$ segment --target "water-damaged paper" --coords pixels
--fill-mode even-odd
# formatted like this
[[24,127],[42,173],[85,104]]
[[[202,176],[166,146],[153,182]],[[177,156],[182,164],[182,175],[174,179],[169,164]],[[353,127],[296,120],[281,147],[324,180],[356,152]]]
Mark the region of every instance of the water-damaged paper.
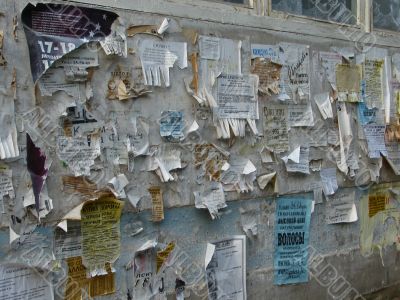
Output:
[[338,100],[348,102],[358,102],[362,101],[360,96],[362,73],[362,69],[361,65],[339,64],[336,67],[336,81],[338,93]]

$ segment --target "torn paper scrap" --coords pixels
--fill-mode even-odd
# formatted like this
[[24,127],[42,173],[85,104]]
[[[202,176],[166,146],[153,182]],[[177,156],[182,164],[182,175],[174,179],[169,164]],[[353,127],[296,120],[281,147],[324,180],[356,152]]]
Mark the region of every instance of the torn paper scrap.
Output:
[[233,237],[209,243],[208,242],[205,263],[206,275],[209,299],[220,299],[226,296],[228,299],[243,300],[247,300],[246,285],[246,236],[233,236]]
[[139,53],[143,71],[145,84],[148,85],[161,86],[163,81],[166,87],[170,87],[169,69],[173,67],[174,63],[177,61],[178,66],[182,69],[187,67],[187,44],[178,42],[164,42],[146,39],[141,41],[139,44]]
[[275,177],[276,173],[277,172],[273,172],[273,173],[262,175],[258,177],[257,176],[257,181],[260,188],[261,189],[265,189],[268,184],[268,182],[269,184],[274,177]]
[[396,175],[400,175],[400,144],[397,142],[386,142],[385,144],[387,153],[387,157],[386,155],[385,158]]
[[48,168],[46,168],[46,156],[43,151],[39,148],[35,146],[28,133],[26,137],[27,156],[26,158],[28,171],[31,177],[33,194],[34,194],[36,211],[39,216],[40,208],[40,194],[42,190],[46,180],[48,172]]
[[277,153],[282,152],[289,150],[289,144],[288,121],[288,105],[271,104],[264,107],[264,132],[265,130],[264,138],[265,136],[267,146]]
[[220,44],[220,39],[216,37],[206,36],[204,36],[200,35],[198,40],[199,46],[200,56],[202,59],[215,60],[219,60],[220,58],[221,47]]
[[[118,15],[112,12],[91,8],[57,4],[45,4],[39,3],[35,5],[29,3],[22,12],[21,17],[24,28],[29,50],[32,76],[35,83],[40,77],[54,62],[73,50],[90,41],[100,41],[111,33],[111,27]],[[76,14],[79,10],[80,14]]]
[[194,148],[194,165],[196,169],[200,169],[201,175],[205,177],[207,180],[212,181],[210,180],[218,181],[220,180],[222,171],[224,171],[224,167],[227,166],[230,153],[212,144],[196,144]]
[[[15,198],[15,194],[12,181],[12,169],[5,165],[0,165],[0,199],[1,201],[4,196],[9,196],[12,200],[12,198]],[[4,211],[4,206],[3,208],[3,213]]]
[[361,83],[362,73],[362,69],[361,65],[340,64],[336,66],[336,79],[338,95],[338,100],[348,102],[361,102],[362,100],[360,96]]
[[82,176],[77,177],[73,176],[62,176],[62,181],[63,185],[62,189],[65,193],[72,194],[79,193],[84,196],[89,197],[93,197],[96,193],[98,189],[97,184],[93,183],[90,179]]
[[292,127],[313,127],[314,125],[314,118],[311,103],[307,103],[309,104],[299,104],[289,105],[288,110],[288,114],[289,126]]
[[80,256],[82,255],[82,239],[80,222],[74,221],[65,221],[68,223],[67,232],[60,228],[56,228],[54,232],[54,253],[57,259],[64,259],[64,258]]
[[161,113],[160,126],[160,135],[166,139],[171,142],[178,142],[184,140],[184,125],[183,112],[179,111],[164,111]]
[[17,157],[19,156],[19,150],[17,140],[17,130],[15,120],[14,101],[12,95],[3,88],[0,88],[0,108],[1,106],[0,115],[0,129],[1,127],[0,136],[0,159],[5,159]]
[[160,222],[165,219],[164,218],[164,208],[163,199],[160,187],[152,187],[148,189],[148,190],[151,196],[152,204],[152,221],[155,222]]
[[251,73],[257,75],[259,78],[259,84],[258,91],[269,96],[273,94],[278,95],[280,91],[279,85],[281,73],[282,65],[270,61],[263,58],[256,58],[252,60],[251,67]]
[[8,63],[7,62],[4,57],[3,52],[3,47],[4,35],[4,31],[2,30],[0,30],[0,66],[4,66]]
[[[41,192],[39,197],[38,210],[37,209],[33,211],[32,212],[33,215],[40,220],[41,219],[45,217],[52,211],[53,207],[53,200],[49,197],[46,184],[44,184],[44,185]],[[27,194],[25,194],[23,204],[24,207],[36,206],[35,203],[35,197],[33,189],[29,189]]]
[[252,162],[248,159],[238,158],[232,161],[228,169],[224,171],[221,176],[221,182],[223,183],[224,191],[235,191],[239,193],[248,192],[253,191],[254,187],[253,183],[256,178],[256,168]]
[[101,154],[100,147],[100,140],[99,136],[95,135],[88,135],[87,137],[77,138],[72,138],[61,136],[58,138],[57,147],[57,154],[60,160],[64,162],[68,166],[75,176],[86,176],[90,175],[90,169],[93,164],[94,166],[94,160]]
[[218,210],[226,207],[224,191],[221,183],[214,182],[210,182],[210,183],[203,185],[201,191],[195,191],[194,194],[195,200],[195,204],[196,208],[201,209],[208,209],[209,212],[212,219],[218,218],[219,216]]
[[296,149],[287,156],[286,156],[281,159],[285,162],[286,168],[287,172],[297,172],[306,174],[310,174],[309,167],[309,148],[307,147],[297,147]]
[[320,171],[320,175],[322,184],[323,191],[325,196],[333,195],[337,190],[338,186],[336,174],[336,168],[329,168],[325,169],[321,169]]
[[95,201],[87,201],[83,206],[81,212],[82,251],[82,255],[83,263],[88,270],[90,277],[107,274],[105,268],[107,263],[113,264],[120,254],[120,218],[124,202],[118,200],[112,197],[104,196]]
[[364,125],[363,128],[364,130],[364,134],[367,141],[368,147],[368,156],[371,158],[380,158],[380,155],[387,156],[387,151],[385,143],[385,134],[386,126],[384,125]]
[[243,230],[249,238],[253,238],[252,237],[257,235],[258,233],[258,227],[260,223],[260,214],[258,209],[248,209],[240,208],[240,214],[241,212],[240,218],[240,222]]
[[174,176],[170,172],[176,169],[181,169],[183,166],[181,162],[181,151],[176,148],[166,147],[158,147],[154,154],[146,157],[146,171],[155,171],[160,178],[162,182],[174,181],[175,180]]
[[336,90],[336,73],[335,75],[337,65],[342,63],[342,56],[339,54],[332,52],[325,52],[321,51],[320,53],[319,51],[319,57],[322,69],[324,70],[324,74],[334,90]]
[[279,285],[309,282],[308,263],[307,256],[308,258],[308,249],[312,201],[311,196],[285,196],[277,199],[275,218],[274,243],[274,284]]
[[142,69],[134,68],[124,68],[120,65],[117,65],[115,69],[111,72],[107,87],[107,98],[111,100],[125,100],[133,98],[137,98],[151,92],[146,87],[144,84],[144,79]]
[[329,196],[326,206],[327,224],[349,223],[356,222],[358,219],[357,210],[354,202],[355,198],[355,191],[349,192],[340,191],[333,196]]
[[168,260],[173,251],[175,247],[175,243],[174,242],[170,242],[167,246],[156,253],[156,261],[157,265],[156,272],[159,273],[163,266],[167,264],[168,262]]
[[46,273],[40,270],[20,264],[4,264],[0,266],[0,283],[3,288],[0,291],[0,299],[24,299],[47,300],[54,300],[53,287],[51,283],[51,278],[45,276]]
[[125,28],[121,26],[115,26],[114,30],[107,36],[102,40],[101,39],[100,44],[107,56],[108,55],[114,55],[121,56],[126,58],[127,56],[127,43],[125,33]]
[[328,118],[333,118],[333,112],[331,103],[329,93],[321,93],[323,94],[318,94],[314,96],[315,103],[316,103],[323,118],[325,120]]
[[264,163],[273,163],[274,161],[273,155],[272,154],[272,150],[271,152],[267,146],[266,148],[262,148],[264,149],[260,152],[261,160]]
[[122,197],[122,199],[127,197],[124,189],[129,183],[128,179],[127,178],[124,174],[119,174],[119,175],[113,178],[108,182],[108,186],[109,188],[116,198],[121,199]]
[[169,22],[170,20],[166,18],[165,17],[157,30],[157,33],[160,35],[164,34],[169,27]]

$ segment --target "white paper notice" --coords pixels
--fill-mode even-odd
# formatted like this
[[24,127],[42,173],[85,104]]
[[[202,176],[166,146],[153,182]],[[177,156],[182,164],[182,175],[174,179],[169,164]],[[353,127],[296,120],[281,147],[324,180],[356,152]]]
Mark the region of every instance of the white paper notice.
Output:
[[215,60],[219,60],[220,56],[220,39],[216,37],[204,36],[200,36],[199,39],[199,43],[200,57],[203,59]]
[[329,197],[326,208],[327,214],[327,224],[347,223],[354,222],[358,220],[357,212],[356,207],[354,203],[355,195],[355,191],[348,193],[349,192],[340,191],[335,195]]
[[208,209],[212,219],[219,218],[218,210],[226,207],[225,198],[223,188],[221,183],[211,182],[205,186],[201,192],[199,191],[194,192],[195,200],[195,207],[201,209],[206,208]]
[[384,138],[386,126],[384,125],[364,125],[363,127],[368,146],[368,156],[371,158],[380,158],[380,154],[382,153],[382,155],[387,156],[387,152]]
[[187,44],[178,42],[164,42],[152,40],[142,40],[139,45],[139,52],[142,65],[143,73],[145,75],[144,79],[145,85],[161,86],[162,80],[168,88],[170,85],[169,69],[173,67],[174,63],[177,61],[178,66],[182,69],[187,67]]
[[310,127],[314,126],[314,120],[312,108],[310,103],[308,104],[303,104],[289,105],[288,111],[289,115],[289,123],[290,127]]
[[329,168],[327,169],[321,169],[320,174],[321,179],[322,183],[323,191],[325,195],[325,196],[330,195],[332,195],[337,191],[338,187],[337,179],[336,174],[336,168]]
[[[247,300],[246,287],[246,236],[235,236],[231,238],[217,241],[218,242],[208,243],[215,246],[214,252],[212,250],[212,246],[206,248],[209,250],[206,256],[206,272],[209,299]],[[213,254],[211,260],[208,260],[212,252]]]
[[33,268],[21,265],[6,264],[8,265],[0,265],[0,299],[17,299],[51,300],[54,299],[53,288],[51,284],[50,278],[45,278],[45,273]]
[[11,199],[15,197],[15,195],[12,182],[12,170],[7,168],[1,168],[4,167],[0,165],[0,201],[4,196],[9,195]]

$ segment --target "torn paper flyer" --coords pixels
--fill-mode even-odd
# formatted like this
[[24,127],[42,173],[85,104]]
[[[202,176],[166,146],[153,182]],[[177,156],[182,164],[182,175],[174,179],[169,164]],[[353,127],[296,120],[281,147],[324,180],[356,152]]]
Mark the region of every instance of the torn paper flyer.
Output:
[[237,158],[236,160],[232,161],[229,168],[222,173],[221,178],[221,182],[223,183],[224,191],[235,191],[239,193],[248,192],[253,191],[254,187],[253,183],[256,178],[256,168],[253,163],[249,159]]
[[354,201],[355,197],[355,191],[350,192],[346,191],[340,191],[333,196],[329,196],[327,200],[326,208],[327,222],[328,224],[347,223],[355,222],[358,220],[357,211]]
[[200,57],[203,59],[215,60],[219,60],[220,56],[221,48],[220,43],[220,39],[216,37],[206,36],[199,36],[198,42],[199,44]]
[[129,182],[125,175],[123,174],[119,174],[119,175],[113,178],[108,182],[108,186],[111,191],[114,195],[116,197],[119,199],[123,199],[127,197],[124,189],[128,184]]
[[176,148],[166,146],[158,147],[154,154],[146,157],[146,171],[155,171],[160,178],[162,182],[174,181],[175,180],[174,176],[170,173],[172,170],[179,169],[183,168],[181,161],[181,151]]
[[381,154],[385,156],[387,156],[387,152],[385,142],[385,132],[386,126],[384,125],[364,125],[363,127],[368,146],[368,156],[371,158],[380,158]]
[[265,117],[264,122],[264,132],[265,130],[264,138],[265,136],[267,146],[277,153],[287,151],[289,148],[288,117],[288,105],[271,104],[263,108]]
[[217,78],[217,87],[215,99],[217,100],[217,106],[213,110],[217,127],[217,133],[219,138],[230,138],[232,131],[235,136],[245,137],[245,127],[247,122],[248,124],[254,134],[257,135],[258,133],[255,121],[259,118],[258,105],[258,77],[254,75],[235,75],[223,74]]
[[228,162],[230,153],[226,151],[219,147],[213,144],[197,144],[194,148],[194,165],[196,169],[200,169],[200,173],[199,175],[210,181],[213,180],[218,182],[221,178],[221,173],[229,168],[229,164]]
[[287,156],[282,157],[283,162],[284,161],[286,166],[286,170],[289,172],[297,172],[306,174],[310,174],[309,167],[309,148],[307,147],[298,147]]
[[209,212],[212,219],[218,218],[219,216],[218,210],[226,207],[224,192],[223,188],[221,183],[214,182],[210,182],[207,184],[203,185],[201,191],[195,191],[194,194],[195,200],[195,204],[196,208],[201,209],[208,209]]
[[184,125],[183,112],[179,111],[164,111],[161,113],[160,126],[160,135],[165,138],[169,141],[174,142],[178,142],[184,140]]
[[15,120],[14,104],[14,100],[11,94],[4,89],[2,87],[0,90],[0,108],[1,106],[0,115],[0,129],[1,127],[0,136],[0,159],[14,158],[19,156],[19,150],[17,142],[17,130]]
[[246,236],[234,236],[234,237],[210,243],[208,243],[205,260],[206,275],[207,281],[209,299],[216,299],[227,298],[233,300],[247,300],[246,285]]
[[178,66],[182,69],[187,67],[187,44],[178,42],[164,42],[146,39],[139,42],[139,53],[144,75],[145,83],[147,85],[161,86],[163,81],[166,87],[170,87],[169,69],[173,67],[174,63],[177,61]]
[[320,171],[320,175],[324,194],[326,196],[332,195],[337,191],[338,187],[337,179],[336,174],[336,168],[329,168],[325,169],[321,169]]
[[323,118],[325,120],[328,118],[333,118],[333,112],[331,103],[329,93],[322,93],[314,96],[315,103],[316,103]]
[[279,85],[281,73],[282,65],[278,64],[266,59],[262,58],[254,58],[251,63],[251,73],[257,75],[259,78],[259,84],[258,91],[269,96],[272,94],[276,95],[280,93]]
[[332,89],[336,90],[337,89],[336,84],[336,73],[335,75],[337,65],[342,63],[342,57],[340,54],[333,52],[325,52],[321,51],[320,53],[319,51],[319,58],[321,66],[327,79],[331,85]]

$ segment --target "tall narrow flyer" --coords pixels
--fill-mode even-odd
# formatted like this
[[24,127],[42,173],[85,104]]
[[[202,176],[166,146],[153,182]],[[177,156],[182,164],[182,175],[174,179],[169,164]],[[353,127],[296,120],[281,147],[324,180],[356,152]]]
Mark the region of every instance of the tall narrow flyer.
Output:
[[278,198],[275,219],[275,232],[274,275],[274,284],[279,285],[301,283],[308,282],[308,252],[309,234],[312,199],[312,195],[304,196],[290,196]]

